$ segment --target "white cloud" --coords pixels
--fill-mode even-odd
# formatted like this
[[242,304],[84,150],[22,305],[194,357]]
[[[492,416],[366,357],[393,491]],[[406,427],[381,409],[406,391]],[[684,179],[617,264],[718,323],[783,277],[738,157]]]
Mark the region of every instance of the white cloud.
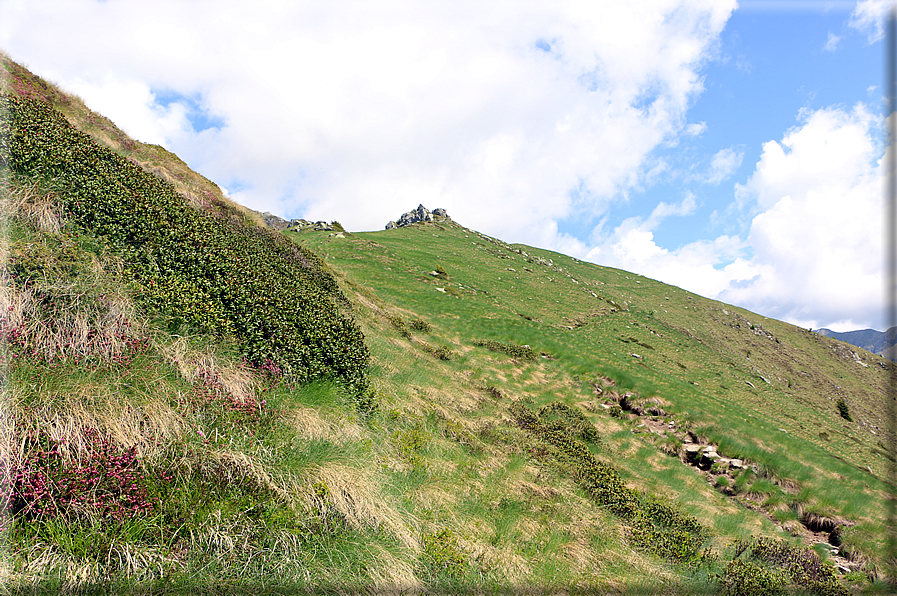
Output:
[[78,95],[94,110],[119,124],[128,135],[148,143],[162,144],[171,139],[179,137],[188,126],[185,106],[176,102],[164,107],[158,105],[152,92],[146,84],[135,80],[120,80],[109,75],[101,83],[93,83],[82,80],[76,80],[65,86],[68,90]]
[[[250,207],[292,216],[339,220],[350,229],[377,229],[418,203],[444,207],[460,222],[510,240],[546,245],[558,237],[544,222],[569,216],[574,203],[570,190],[581,188],[576,205],[596,216],[639,184],[655,165],[647,161],[653,149],[681,134],[699,135],[704,125],[686,125],[686,111],[703,88],[700,68],[711,57],[736,1],[655,0],[637,3],[495,2],[487,10],[457,2],[313,3],[160,0],[155,3],[62,0],[37,3],[6,3],[0,45],[39,72],[78,92],[138,138],[166,145]],[[221,128],[195,133],[177,103],[163,109],[151,98],[168,90],[193,99],[226,122]]]
[[829,31],[827,40],[823,48],[824,51],[834,52],[836,50],[839,43],[841,39],[841,37]]
[[720,184],[723,180],[727,179],[735,173],[741,165],[743,160],[744,152],[731,147],[718,151],[711,159],[710,169],[704,181],[709,184]]
[[[643,222],[635,218],[625,221],[586,255],[589,260],[634,271],[717,299],[807,327],[828,326],[840,331],[865,327],[882,328],[883,305],[881,148],[877,142],[881,121],[859,103],[850,111],[835,108],[801,112],[801,125],[787,132],[781,142],[766,142],[755,170],[745,185],[736,185],[743,207],[755,213],[746,239],[722,235],[714,241],[698,241],[670,251],[655,244],[653,233],[663,218],[654,216]],[[686,215],[691,209],[663,209],[655,213]]]
[[850,319],[881,327],[883,287],[882,282],[882,223],[883,211],[879,145],[880,119],[871,115],[861,103],[850,111],[827,109],[804,113],[802,126],[786,135],[781,144],[768,142],[747,187],[764,210],[754,218],[748,240],[754,251],[754,262],[763,266],[761,276],[745,287],[728,289],[720,296],[762,312],[796,322],[801,321],[815,327],[826,322]]
[[849,24],[850,26],[867,35],[869,43],[873,43],[879,41],[884,38],[884,25],[888,11],[894,9],[894,0],[860,0],[852,12]]
[[871,155],[875,147],[873,126],[877,120],[861,103],[850,112],[837,109],[801,112],[802,125],[787,132],[781,143],[772,140],[764,144],[761,160],[746,184],[736,184],[736,194],[754,198],[761,209],[769,209],[786,195],[803,196],[811,190],[819,187],[821,181],[837,181],[839,188],[851,187],[868,175]]
[[696,137],[699,136],[705,132],[707,128],[706,122],[701,122],[688,124],[685,128],[684,133],[688,136]]

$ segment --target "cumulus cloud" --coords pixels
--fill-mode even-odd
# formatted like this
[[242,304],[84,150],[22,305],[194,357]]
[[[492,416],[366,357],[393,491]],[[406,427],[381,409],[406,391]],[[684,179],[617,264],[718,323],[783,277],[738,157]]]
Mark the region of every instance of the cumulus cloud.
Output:
[[179,137],[188,126],[186,109],[184,105],[176,102],[170,103],[166,106],[159,105],[154,94],[146,84],[140,81],[110,77],[100,82],[93,82],[77,79],[66,85],[66,89],[80,96],[91,108],[119,124],[128,135],[148,143],[163,144],[171,139]]
[[882,221],[883,213],[879,138],[881,120],[858,103],[852,110],[824,109],[802,114],[802,125],[786,134],[781,143],[767,143],[753,175],[744,187],[764,210],[753,218],[748,240],[754,252],[753,262],[763,268],[759,277],[746,286],[725,291],[719,296],[773,315],[814,327],[821,322],[851,319],[881,326],[883,289],[882,280]]
[[684,215],[690,212],[684,201],[680,210],[664,208],[644,221],[634,218],[624,222],[610,233],[607,241],[588,252],[587,259],[627,269],[727,302],[807,327],[828,326],[837,330],[882,326],[883,310],[881,148],[878,142],[881,120],[860,103],[850,110],[832,108],[801,112],[800,125],[787,132],[781,141],[768,141],[747,183],[735,186],[742,208],[754,214],[746,238],[721,236],[712,241],[692,242],[673,251],[658,247],[652,233],[663,220],[662,215]]
[[[596,217],[644,179],[657,164],[648,162],[652,150],[682,134],[699,135],[704,126],[686,124],[686,111],[703,88],[700,69],[711,56],[736,1],[653,0],[639,3],[495,2],[486,10],[465,2],[313,3],[160,0],[153,3],[61,0],[10,4],[0,27],[0,45],[41,73],[78,92],[139,139],[163,143],[250,207],[286,215],[339,220],[350,229],[376,229],[418,203],[446,208],[461,222],[509,239],[547,246],[559,238],[545,222],[569,216],[574,205]],[[202,109],[219,116],[223,126],[199,132],[192,130],[184,102],[164,105],[157,98],[169,92],[196,99]]]

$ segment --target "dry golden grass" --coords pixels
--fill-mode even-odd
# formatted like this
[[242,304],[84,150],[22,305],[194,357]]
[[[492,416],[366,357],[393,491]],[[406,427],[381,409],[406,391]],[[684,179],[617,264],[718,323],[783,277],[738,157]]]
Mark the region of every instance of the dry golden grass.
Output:
[[215,381],[239,403],[251,403],[259,391],[259,379],[244,365],[220,356],[214,346],[195,347],[188,338],[159,335],[153,338],[154,347],[177,369],[182,378],[192,384],[206,379]]
[[[416,552],[421,548],[417,539],[419,522],[407,512],[401,510],[387,499],[383,487],[384,479],[373,470],[339,464],[329,464],[321,466],[315,466],[307,472],[304,478],[296,480],[294,492],[304,500],[307,506],[317,508],[323,505],[330,506],[342,516],[349,525],[357,529],[385,529],[401,541],[404,546]],[[325,496],[312,492],[308,487],[323,485],[327,486]]]
[[63,401],[55,395],[32,396],[28,409],[22,408],[21,391],[9,388],[6,396],[7,414],[15,413],[15,428],[9,423],[2,425],[4,457],[13,462],[19,461],[23,454],[23,438],[30,431],[39,431],[50,439],[60,442],[58,448],[64,459],[77,458],[90,450],[90,440],[86,430],[94,429],[126,448],[135,447],[139,456],[156,456],[164,446],[182,436],[186,425],[182,415],[172,408],[164,398],[164,391],[143,403],[122,399],[104,386],[85,383],[70,389]]
[[334,415],[323,414],[320,409],[302,406],[293,406],[289,413],[285,415],[287,424],[296,430],[304,437],[317,440],[324,440],[337,444],[347,444],[362,440],[365,436],[365,430],[359,423]]
[[63,222],[61,210],[58,206],[54,193],[42,191],[36,184],[23,185],[15,185],[3,182],[0,192],[0,217],[5,218],[17,217],[31,224],[38,230],[49,233],[57,233],[61,230]]
[[425,586],[422,580],[416,575],[413,565],[408,561],[380,547],[376,550],[375,555],[368,571],[374,593],[393,593],[412,594],[424,591]]

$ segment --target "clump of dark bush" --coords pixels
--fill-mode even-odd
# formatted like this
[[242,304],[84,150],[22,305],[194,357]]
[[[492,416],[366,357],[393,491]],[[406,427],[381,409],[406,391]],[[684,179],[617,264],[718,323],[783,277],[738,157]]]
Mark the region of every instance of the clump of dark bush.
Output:
[[326,376],[342,381],[352,392],[363,393],[367,387],[366,370],[368,355],[361,329],[338,308],[348,303],[320,258],[276,233],[243,223],[231,213],[232,207],[216,198],[205,212],[191,208],[172,186],[74,129],[63,116],[41,101],[0,94],[0,167],[24,181],[37,182],[57,193],[69,220],[110,247],[125,260],[127,274],[138,289],[140,304],[174,326],[187,324],[202,332],[235,337],[247,360],[258,365],[270,360],[282,368],[285,376],[301,383]]
[[720,579],[720,595],[725,596],[772,596],[784,594],[784,589],[788,582],[782,571],[772,571],[758,564],[740,559],[734,559],[728,563],[725,571]]
[[389,316],[388,320],[393,327],[398,330],[399,334],[403,337],[407,339],[411,339],[412,337],[411,331],[409,330],[404,321],[401,317],[395,316]]
[[[672,505],[661,502],[627,486],[619,474],[613,467],[598,460],[578,436],[577,425],[561,417],[547,423],[523,404],[515,402],[509,410],[517,425],[547,445],[567,468],[572,469],[574,478],[595,502],[625,520],[629,539],[635,547],[664,558],[695,566],[710,564],[717,556],[709,549],[701,549],[709,536],[709,531],[694,518],[682,512]],[[553,406],[544,411],[546,416],[565,411],[564,407]]]
[[[735,558],[729,565],[721,582],[722,587],[728,587],[729,591],[724,593],[735,595],[765,593],[773,594],[778,592],[758,592],[749,590],[770,578],[781,578],[781,585],[775,582],[778,590],[789,584],[822,596],[849,596],[849,590],[839,582],[832,566],[823,562],[814,550],[797,547],[780,540],[759,538],[753,541],[739,541],[736,545]],[[766,568],[738,558],[745,552],[749,558],[777,571],[760,571]],[[730,569],[734,570],[730,575]]]
[[488,385],[485,390],[492,398],[496,400],[500,400],[504,397],[500,389],[492,385]]
[[837,402],[837,408],[840,416],[847,421],[852,422],[852,418],[849,411],[849,408],[846,402],[843,398],[839,398]]
[[422,332],[423,333],[430,333],[432,329],[429,323],[421,319],[412,319],[409,325],[413,330]]
[[540,409],[539,416],[546,423],[556,420],[561,420],[574,435],[585,442],[596,443],[600,442],[600,436],[597,430],[579,409],[572,408],[561,402],[553,402]]
[[473,343],[476,345],[483,347],[491,351],[501,352],[515,358],[521,358],[527,360],[535,360],[538,355],[535,351],[528,346],[511,343],[504,344],[493,340],[480,340]]
[[455,354],[453,351],[446,347],[442,346],[434,346],[422,342],[422,346],[424,350],[438,359],[446,361],[452,360]]

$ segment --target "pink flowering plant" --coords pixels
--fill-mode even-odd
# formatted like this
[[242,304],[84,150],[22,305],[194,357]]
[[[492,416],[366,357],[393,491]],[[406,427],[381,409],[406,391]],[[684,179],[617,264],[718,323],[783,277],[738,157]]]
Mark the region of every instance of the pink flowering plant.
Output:
[[[62,442],[49,438],[43,432],[30,431],[24,439],[29,448],[25,457],[3,476],[2,508],[14,519],[30,522],[52,519],[62,516],[70,520],[96,520],[121,521],[146,515],[154,511],[158,505],[158,498],[151,498],[148,489],[148,478],[137,456],[136,448],[123,448],[93,429],[84,429],[85,449],[76,457],[66,457]],[[162,471],[160,480],[168,483],[174,478]]]

